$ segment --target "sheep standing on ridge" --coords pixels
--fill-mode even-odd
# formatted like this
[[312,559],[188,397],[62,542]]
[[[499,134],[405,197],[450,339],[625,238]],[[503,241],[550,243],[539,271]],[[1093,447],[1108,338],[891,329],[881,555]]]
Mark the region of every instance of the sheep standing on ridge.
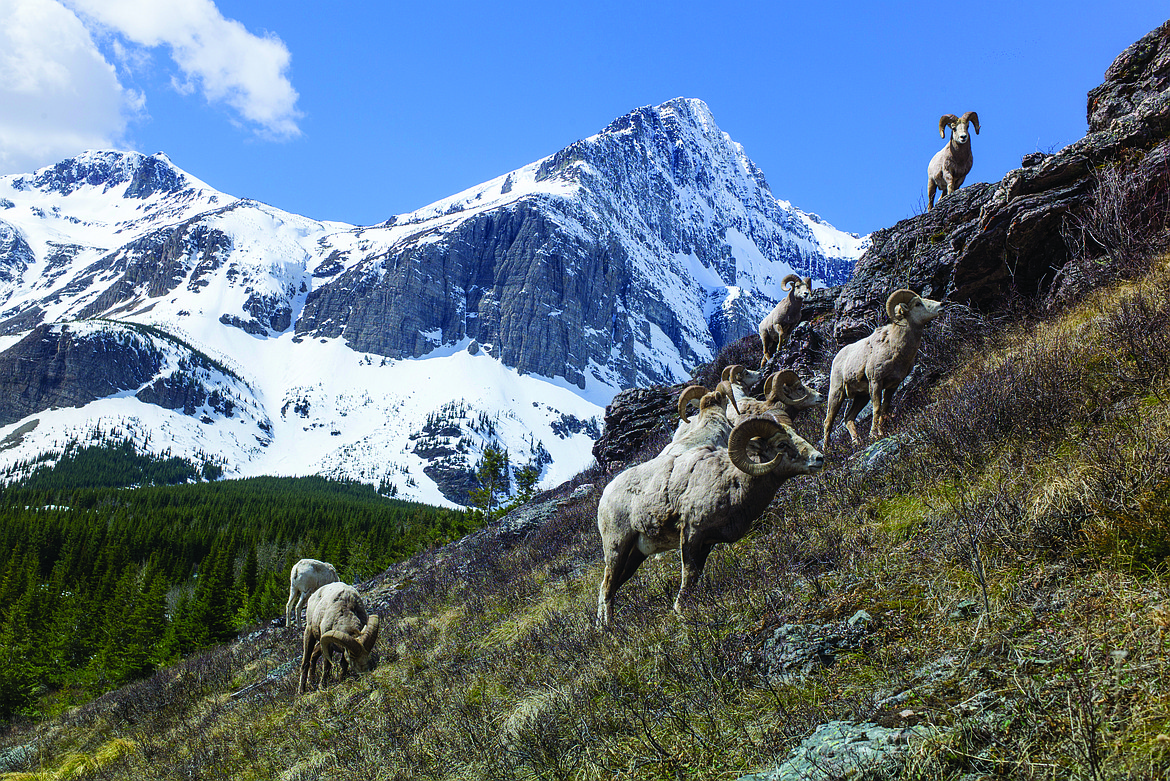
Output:
[[606,565],[598,595],[598,623],[604,625],[611,620],[615,593],[650,555],[679,547],[682,555],[682,578],[673,609],[680,614],[713,546],[721,542],[732,543],[743,537],[770,503],[780,485],[792,477],[821,470],[824,456],[786,425],[766,416],[741,421],[731,432],[726,448],[706,444],[678,453],[667,450],[655,458],[627,469],[605,487],[598,505],[598,525]]
[[306,558],[298,561],[290,570],[290,590],[285,612],[285,626],[301,625],[301,613],[313,593],[323,585],[341,580],[333,564]]
[[298,694],[304,694],[318,658],[323,658],[323,670],[319,688],[325,688],[330,680],[333,651],[341,651],[342,677],[346,674],[351,663],[356,672],[364,672],[370,667],[371,653],[379,634],[380,621],[378,615],[368,615],[360,595],[352,586],[339,582],[327,583],[313,593],[308,602]]
[[758,331],[762,345],[762,358],[760,366],[763,367],[786,342],[792,331],[800,321],[803,302],[812,293],[812,281],[810,277],[801,278],[794,274],[789,274],[781,281],[781,286],[787,289],[788,293],[759,324]]
[[939,136],[945,138],[945,128],[949,126],[953,132],[947,145],[933,156],[928,166],[928,210],[933,207],[936,189],[942,190],[944,194],[951,194],[959,189],[971,169],[973,163],[968,126],[973,126],[977,135],[980,129],[979,119],[976,112],[971,111],[958,118],[952,114],[943,115],[939,122]]
[[884,435],[883,420],[891,408],[893,394],[914,365],[924,328],[942,312],[941,302],[923,298],[911,290],[899,289],[887,298],[886,309],[891,322],[861,340],[845,346],[833,358],[830,373],[830,388],[823,433],[822,450],[827,450],[831,430],[841,404],[848,398],[851,404],[843,417],[855,447],[861,443],[854,420],[866,403],[872,400],[873,408],[870,436],[872,441]]

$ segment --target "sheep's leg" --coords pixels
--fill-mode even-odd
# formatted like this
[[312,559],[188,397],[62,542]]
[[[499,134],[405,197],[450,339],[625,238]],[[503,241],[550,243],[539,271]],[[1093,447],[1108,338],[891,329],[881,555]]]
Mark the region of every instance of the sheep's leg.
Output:
[[292,611],[293,607],[296,603],[299,595],[298,589],[294,586],[290,586],[290,591],[288,600],[286,604],[285,615],[286,626],[292,626],[295,616]]
[[612,615],[614,598],[618,588],[631,578],[641,564],[647,557],[636,545],[637,537],[633,536],[624,541],[622,545],[606,550],[606,568],[599,588],[598,607],[598,622],[603,625],[608,624]]
[[845,398],[845,392],[843,386],[831,388],[827,405],[826,414],[824,425],[822,445],[822,452],[827,452],[828,446],[833,424],[837,416],[839,410]]
[[873,406],[873,411],[870,430],[870,441],[873,442],[882,437],[882,424],[888,398],[885,394],[885,390],[872,383],[870,385],[870,396]]
[[310,670],[315,664],[316,655],[320,652],[317,644],[307,632],[303,642],[303,652],[298,689],[298,695],[305,693],[307,682],[310,676]]
[[873,416],[871,421],[870,434],[870,441],[875,442],[884,436],[884,419],[888,409],[888,395],[883,389],[877,389],[870,394],[873,402]]
[[682,570],[680,586],[673,608],[675,612],[681,615],[683,611],[683,605],[689,602],[690,595],[698,581],[706,561],[715,543],[691,539],[681,545]]
[[760,333],[762,344],[762,359],[760,365],[761,368],[771,359],[775,349],[777,338],[773,330],[770,328]]
[[310,595],[306,592],[301,592],[298,601],[294,610],[294,620],[297,626],[303,625],[303,611],[306,609],[308,600]]
[[932,208],[935,200],[937,187],[933,179],[928,179],[928,210]]
[[854,446],[861,446],[861,438],[857,430],[855,419],[860,412],[871,399],[870,396],[864,393],[859,393],[850,399],[850,403],[844,417],[844,423],[850,434]]

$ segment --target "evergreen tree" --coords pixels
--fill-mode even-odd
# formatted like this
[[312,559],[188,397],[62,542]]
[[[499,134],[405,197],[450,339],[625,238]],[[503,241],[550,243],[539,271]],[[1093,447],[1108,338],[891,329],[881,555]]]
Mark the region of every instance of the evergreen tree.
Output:
[[535,487],[540,475],[540,469],[531,463],[517,470],[515,476],[519,498],[522,503],[527,502],[531,499],[535,492]]
[[473,504],[483,512],[485,520],[491,520],[497,504],[498,494],[508,495],[511,483],[508,451],[493,442],[486,446],[481,459],[477,465],[475,474],[480,488],[471,492],[470,496]]

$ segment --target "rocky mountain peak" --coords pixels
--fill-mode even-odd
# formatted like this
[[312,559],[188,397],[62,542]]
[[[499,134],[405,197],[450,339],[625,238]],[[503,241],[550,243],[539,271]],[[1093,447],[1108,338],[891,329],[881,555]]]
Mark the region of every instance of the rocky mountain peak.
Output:
[[139,153],[108,150],[91,151],[41,169],[31,176],[18,178],[12,183],[16,189],[35,188],[48,193],[68,195],[83,187],[101,187],[104,193],[123,185],[128,185],[123,197],[143,199],[157,193],[175,193],[192,185],[187,176],[173,165],[167,156],[161,152],[148,157]]

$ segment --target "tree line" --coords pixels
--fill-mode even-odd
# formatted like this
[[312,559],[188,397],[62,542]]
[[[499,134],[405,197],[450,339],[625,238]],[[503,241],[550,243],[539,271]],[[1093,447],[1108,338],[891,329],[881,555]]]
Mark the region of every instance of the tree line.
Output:
[[[461,537],[482,524],[482,515],[386,498],[367,485],[318,478],[257,478],[151,486],[147,471],[167,480],[191,478],[173,463],[159,464],[116,447],[76,449],[71,458],[0,492],[0,720],[69,706],[140,677],[199,648],[232,639],[243,628],[282,614],[288,592],[288,571],[298,558],[313,557],[334,563],[343,579],[354,584],[425,548]],[[106,484],[128,479],[140,487],[122,488]],[[146,459],[136,467],[125,460]]]

